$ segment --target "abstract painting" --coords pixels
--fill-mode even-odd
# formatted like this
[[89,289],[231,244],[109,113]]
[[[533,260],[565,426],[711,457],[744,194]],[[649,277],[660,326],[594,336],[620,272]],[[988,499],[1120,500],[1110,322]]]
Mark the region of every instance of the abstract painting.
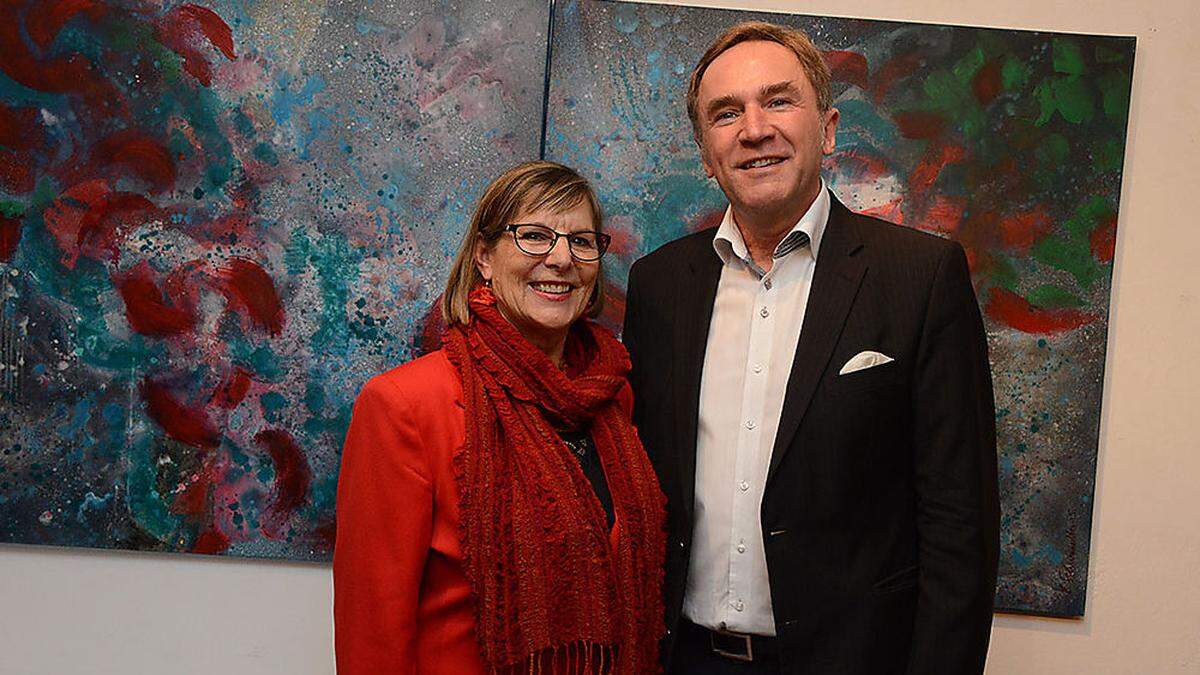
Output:
[[568,0],[555,4],[545,154],[582,170],[598,187],[614,241],[609,273],[619,286],[634,259],[681,235],[719,222],[726,203],[715,184],[704,177],[685,112],[686,78],[708,44],[728,25],[758,18],[804,28],[823,51],[834,76],[835,105],[841,113],[836,152],[827,159],[825,175],[832,190],[851,208],[959,241],[967,252],[979,301],[985,313],[995,382],[1003,511],[998,609],[1063,616],[1083,615],[1112,268],[1134,49],[1134,39],[760,13],[618,2]]
[[338,457],[355,394],[367,378],[418,354],[445,274],[482,187],[504,167],[538,156],[543,112],[548,13],[546,0],[242,1],[6,0],[0,11],[0,542],[327,560],[330,556]]

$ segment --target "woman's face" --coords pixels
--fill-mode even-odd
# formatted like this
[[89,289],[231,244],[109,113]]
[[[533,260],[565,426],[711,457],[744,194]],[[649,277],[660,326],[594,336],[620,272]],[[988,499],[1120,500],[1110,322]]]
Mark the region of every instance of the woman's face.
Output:
[[[491,282],[498,308],[504,317],[535,345],[552,355],[560,351],[570,326],[584,314],[592,296],[600,266],[599,261],[583,262],[573,259],[566,238],[558,237],[549,253],[542,255],[531,255],[518,248],[512,232],[506,232],[490,247],[481,241],[475,252],[475,261],[482,277]],[[597,230],[589,204],[585,201],[570,210],[557,213],[543,209],[534,211],[521,210],[512,223],[543,225],[561,234]]]

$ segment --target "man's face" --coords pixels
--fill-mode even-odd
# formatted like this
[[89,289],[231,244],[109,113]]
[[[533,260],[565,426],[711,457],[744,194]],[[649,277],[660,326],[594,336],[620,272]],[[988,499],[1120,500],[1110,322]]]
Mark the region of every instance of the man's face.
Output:
[[704,72],[697,95],[702,159],[707,175],[716,179],[742,222],[772,222],[783,218],[789,226],[803,214],[819,191],[822,156],[833,152],[838,115],[837,110],[819,111],[815,91],[795,54],[783,45],[768,41],[749,41],[735,45],[716,58]]

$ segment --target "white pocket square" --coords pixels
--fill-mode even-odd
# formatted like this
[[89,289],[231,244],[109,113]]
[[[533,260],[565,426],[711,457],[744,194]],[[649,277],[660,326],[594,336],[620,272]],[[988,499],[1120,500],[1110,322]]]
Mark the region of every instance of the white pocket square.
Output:
[[847,361],[838,374],[843,375],[851,373],[887,363],[893,361],[891,357],[875,351],[862,351]]

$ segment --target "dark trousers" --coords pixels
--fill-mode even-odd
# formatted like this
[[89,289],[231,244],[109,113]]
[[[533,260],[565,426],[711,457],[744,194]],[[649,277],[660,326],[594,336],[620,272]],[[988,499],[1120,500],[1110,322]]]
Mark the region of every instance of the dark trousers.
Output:
[[675,647],[669,675],[777,675],[781,672],[778,658],[774,655],[756,658],[754,662],[737,661],[714,653],[708,631],[684,619],[679,625],[679,635]]

